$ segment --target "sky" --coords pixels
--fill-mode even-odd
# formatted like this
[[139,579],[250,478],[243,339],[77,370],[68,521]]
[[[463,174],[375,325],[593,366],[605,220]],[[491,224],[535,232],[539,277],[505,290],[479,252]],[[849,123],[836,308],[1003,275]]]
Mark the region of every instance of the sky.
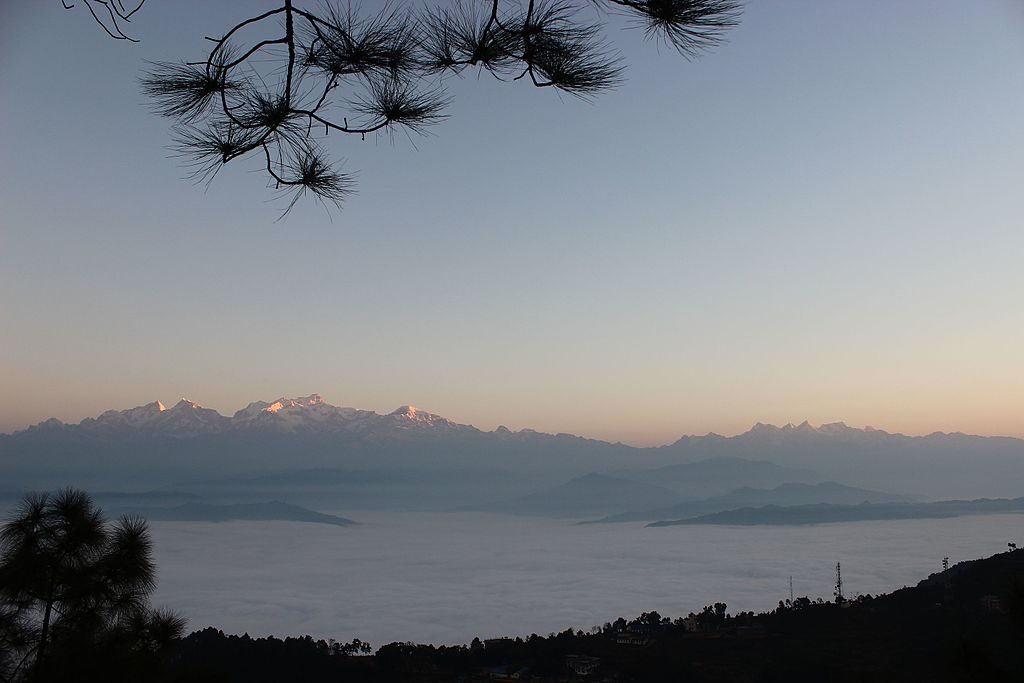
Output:
[[818,0],[750,2],[727,44],[691,63],[629,28],[608,33],[629,65],[624,85],[592,102],[477,75],[449,79],[450,117],[422,138],[328,139],[331,151],[358,174],[359,193],[331,215],[315,202],[300,203],[285,222],[255,163],[237,162],[224,169],[208,190],[191,183],[169,151],[169,123],[149,111],[137,83],[146,60],[196,59],[209,44],[202,39],[274,4],[149,0],[129,29],[139,44],[109,40],[80,8],[23,0],[0,4],[0,431],[11,431],[53,416],[70,421],[159,399],[169,404],[184,396],[229,415],[254,400],[319,393],[330,403],[386,412],[407,403],[483,429],[528,427],[645,445],[667,443],[686,433],[738,433],[756,422],[845,422],[914,434],[939,430],[1024,436],[1024,5],[1017,0],[822,3]]

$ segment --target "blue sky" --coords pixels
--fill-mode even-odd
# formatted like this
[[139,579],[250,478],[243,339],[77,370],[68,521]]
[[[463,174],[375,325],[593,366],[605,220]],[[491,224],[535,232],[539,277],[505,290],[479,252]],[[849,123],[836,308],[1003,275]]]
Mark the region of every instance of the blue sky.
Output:
[[331,217],[315,202],[302,203],[284,223],[254,163],[230,164],[207,191],[190,183],[168,151],[168,124],[148,111],[136,83],[144,61],[198,57],[210,35],[269,4],[149,0],[132,28],[140,45],[111,41],[81,12],[64,12],[58,3],[6,2],[0,10],[0,373],[0,430],[14,430],[51,415],[72,421],[108,409],[185,396],[229,414],[251,400],[320,392],[328,402],[384,411],[408,403],[481,427],[531,427],[641,443],[663,443],[685,432],[739,432],[755,422],[845,421],[919,434],[939,429],[1024,435],[1024,229],[1024,5],[1014,0],[824,3],[811,0],[750,3],[727,44],[693,63],[629,30],[609,33],[630,65],[624,85],[592,102],[477,76],[449,80],[451,117],[425,138],[329,139],[331,151],[359,176],[359,193]]

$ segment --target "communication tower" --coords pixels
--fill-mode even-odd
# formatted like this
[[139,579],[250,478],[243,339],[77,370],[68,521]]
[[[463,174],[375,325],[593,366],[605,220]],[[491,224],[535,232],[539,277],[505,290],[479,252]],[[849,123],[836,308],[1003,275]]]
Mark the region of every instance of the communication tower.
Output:
[[944,572],[943,593],[943,603],[948,605],[952,603],[953,581],[951,573],[948,571],[949,567],[949,559],[948,556],[943,558],[942,564]]

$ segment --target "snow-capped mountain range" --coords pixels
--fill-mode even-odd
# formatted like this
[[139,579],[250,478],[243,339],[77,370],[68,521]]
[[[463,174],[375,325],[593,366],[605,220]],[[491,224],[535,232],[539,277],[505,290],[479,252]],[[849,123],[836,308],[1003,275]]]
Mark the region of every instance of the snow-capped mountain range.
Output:
[[169,408],[157,401],[126,410],[111,410],[73,425],[51,419],[13,434],[0,435],[0,481],[20,481],[38,485],[60,485],[72,481],[107,481],[112,476],[149,486],[194,479],[311,469],[381,470],[452,479],[470,472],[490,471],[496,477],[568,478],[593,472],[669,468],[714,458],[728,469],[749,468],[754,460],[802,470],[858,487],[941,497],[1017,496],[1024,493],[1024,439],[939,433],[915,437],[837,423],[774,426],[760,423],[742,434],[728,437],[715,434],[685,437],[662,447],[640,448],[565,434],[547,434],[528,429],[484,431],[408,405],[386,414],[329,404],[316,395],[253,402],[229,417],[184,398]]
[[[159,401],[123,410],[108,410],[94,418],[87,418],[76,424],[51,418],[14,434],[17,435],[45,431],[87,432],[98,434],[144,434],[186,438],[200,435],[252,430],[285,433],[335,433],[342,432],[362,434],[393,430],[400,432],[415,430],[454,433],[463,432],[504,437],[512,436],[569,438],[604,443],[566,434],[550,435],[530,429],[514,431],[502,425],[492,432],[484,432],[471,425],[459,424],[445,417],[406,404],[387,414],[347,407],[335,406],[325,402],[318,393],[307,396],[252,402],[229,417],[183,397],[169,408]],[[662,448],[676,448],[698,443],[742,442],[762,445],[816,441],[959,440],[996,439],[1019,440],[1006,437],[979,437],[956,432],[951,433],[939,432],[919,437],[887,432],[869,426],[862,429],[851,427],[842,422],[828,423],[816,427],[805,421],[797,425],[791,424],[779,426],[757,422],[749,431],[730,437],[710,433],[706,435],[687,435]]]
[[95,418],[87,418],[76,424],[67,424],[52,418],[19,433],[48,430],[78,431],[99,434],[143,434],[182,438],[244,430],[269,430],[282,433],[343,432],[366,434],[374,431],[391,430],[403,431],[422,429],[446,431],[477,430],[470,426],[457,424],[446,418],[406,405],[384,415],[371,411],[327,404],[318,393],[303,397],[279,398],[271,402],[255,400],[229,417],[184,398],[169,408],[159,401],[124,410],[107,410]]

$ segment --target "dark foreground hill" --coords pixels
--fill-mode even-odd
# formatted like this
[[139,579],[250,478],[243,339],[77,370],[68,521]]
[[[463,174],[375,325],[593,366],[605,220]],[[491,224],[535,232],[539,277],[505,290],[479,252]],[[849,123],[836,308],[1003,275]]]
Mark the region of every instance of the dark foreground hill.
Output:
[[867,596],[839,604],[799,598],[768,613],[728,615],[726,605],[718,603],[688,617],[671,620],[649,612],[629,622],[621,618],[585,634],[581,631],[474,643],[470,646],[442,647],[396,643],[381,647],[371,656],[353,656],[359,645],[342,646],[306,637],[285,639],[227,636],[213,628],[197,632],[180,641],[163,676],[166,681],[480,681],[491,680],[656,682],[673,681],[1020,681],[1024,676],[1024,549],[959,564],[912,587],[874,598]]

